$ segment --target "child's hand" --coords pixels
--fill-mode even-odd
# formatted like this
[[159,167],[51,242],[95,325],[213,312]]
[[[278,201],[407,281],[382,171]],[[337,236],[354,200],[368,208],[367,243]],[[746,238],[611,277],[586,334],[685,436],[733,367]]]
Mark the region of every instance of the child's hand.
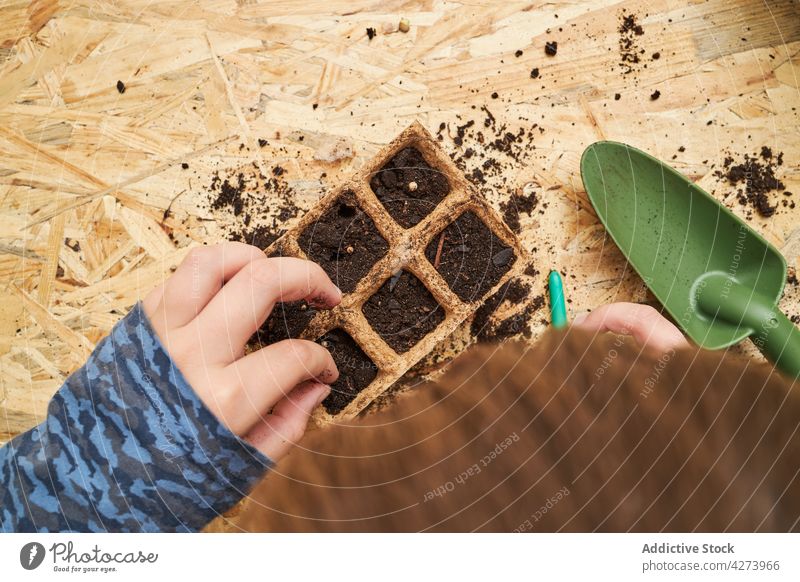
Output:
[[291,339],[278,342],[244,356],[245,344],[266,319],[277,302],[304,299],[314,306],[330,309],[341,301],[341,292],[317,264],[294,258],[268,258],[256,247],[240,243],[226,243],[194,249],[165,283],[148,294],[143,302],[144,310],[162,342],[186,379],[209,409],[234,433],[244,438],[273,460],[282,457],[304,434],[310,413],[330,392],[329,384],[337,379],[338,371],[330,354],[325,348],[311,341]]
[[572,325],[587,330],[601,332],[612,332],[624,335],[631,335],[641,344],[663,352],[668,352],[675,349],[689,347],[688,342],[678,328],[651,306],[624,302],[619,302],[602,306],[588,314],[576,317]]

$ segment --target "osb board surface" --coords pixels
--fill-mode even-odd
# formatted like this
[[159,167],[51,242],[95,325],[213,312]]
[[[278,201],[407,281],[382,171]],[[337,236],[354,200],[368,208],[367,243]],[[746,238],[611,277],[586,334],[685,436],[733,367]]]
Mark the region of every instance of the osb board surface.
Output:
[[[0,442],[40,421],[49,397],[123,314],[181,260],[191,245],[224,240],[239,217],[208,204],[214,172],[228,175],[247,165],[270,177],[276,166],[283,168],[279,186],[259,193],[262,210],[295,205],[300,211],[281,215],[291,225],[328,189],[355,170],[415,119],[434,132],[445,123],[443,147],[456,156],[479,143],[469,136],[459,147],[452,137],[471,119],[482,130],[487,106],[499,125],[534,136],[513,158],[497,152],[503,170],[488,172],[484,189],[496,209],[515,191],[538,192],[536,211],[521,215],[521,237],[541,274],[532,280],[534,296],[542,294],[548,268],[563,271],[572,314],[615,300],[648,301],[646,291],[607,238],[589,206],[577,170],[583,147],[600,138],[623,140],[668,161],[709,189],[781,250],[793,267],[800,251],[797,211],[784,207],[767,219],[738,203],[732,187],[714,175],[725,156],[757,152],[764,144],[785,155],[779,174],[789,191],[798,192],[800,20],[797,1],[697,1],[493,2],[306,0],[129,1],[11,0],[0,3],[0,317]],[[636,14],[645,33],[635,38],[645,60],[627,75],[618,64],[621,10]],[[797,291],[789,285],[781,305],[791,316],[800,313]],[[335,161],[319,161],[336,146],[354,155]],[[545,309],[532,320],[534,338],[544,329]],[[544,43],[556,39],[558,55],[545,57]],[[402,15],[412,23],[408,34],[395,31]],[[374,27],[379,34],[369,41],[365,27]]]

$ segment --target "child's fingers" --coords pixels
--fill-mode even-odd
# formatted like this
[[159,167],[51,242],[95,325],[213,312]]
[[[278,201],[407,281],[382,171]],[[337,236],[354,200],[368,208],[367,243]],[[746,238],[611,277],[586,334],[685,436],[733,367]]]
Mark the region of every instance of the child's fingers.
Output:
[[232,375],[231,382],[245,392],[235,399],[239,409],[228,417],[231,421],[231,429],[240,434],[256,423],[263,413],[271,408],[298,385],[307,380],[313,380],[328,384],[338,379],[338,370],[328,350],[316,343],[304,340],[291,339],[281,341],[265,347],[238,360],[226,368],[226,372]]
[[320,266],[312,262],[294,258],[266,258],[249,263],[233,276],[208,304],[196,319],[197,329],[204,346],[219,346],[223,340],[227,349],[223,350],[229,361],[233,361],[240,356],[245,344],[266,319],[276,302],[306,299],[313,304],[333,308],[341,299],[341,293]]
[[142,301],[143,308],[148,317],[152,318],[158,307],[163,297],[164,290],[166,283],[162,283],[149,292]]
[[288,453],[293,445],[301,439],[305,432],[308,422],[313,410],[331,393],[328,385],[315,382],[306,382],[296,388],[287,396],[280,400],[269,414],[246,435],[245,439],[267,456],[273,461],[277,461]]
[[688,347],[688,343],[678,328],[651,306],[624,302],[604,305],[582,318],[576,318],[572,325],[586,330],[602,332],[609,331],[615,333],[633,336],[639,343],[664,352],[674,349]]
[[249,263],[265,257],[264,253],[256,247],[239,242],[229,242],[211,246],[193,248],[166,283],[162,300],[163,316],[167,328],[176,328],[187,324],[196,317],[226,282]]

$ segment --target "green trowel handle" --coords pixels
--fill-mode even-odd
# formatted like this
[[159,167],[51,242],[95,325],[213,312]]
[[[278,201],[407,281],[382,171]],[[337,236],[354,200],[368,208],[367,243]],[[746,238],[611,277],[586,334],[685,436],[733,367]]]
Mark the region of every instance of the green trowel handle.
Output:
[[800,377],[800,331],[772,302],[757,294],[751,289],[736,282],[726,276],[714,274],[706,277],[699,284],[697,290],[697,299],[698,305],[706,315],[724,320],[732,324],[754,329],[751,339],[763,354],[785,373],[795,378]]

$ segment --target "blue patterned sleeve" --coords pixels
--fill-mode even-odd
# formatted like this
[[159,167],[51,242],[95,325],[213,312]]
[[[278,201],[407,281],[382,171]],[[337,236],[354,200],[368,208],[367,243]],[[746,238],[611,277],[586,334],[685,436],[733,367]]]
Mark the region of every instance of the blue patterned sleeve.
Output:
[[197,396],[163,347],[143,310],[139,302],[96,347],[84,366],[71,375],[50,401],[45,422],[9,441],[0,451],[0,531],[50,532],[59,531],[196,531],[244,497],[273,464],[270,459],[225,427]]

